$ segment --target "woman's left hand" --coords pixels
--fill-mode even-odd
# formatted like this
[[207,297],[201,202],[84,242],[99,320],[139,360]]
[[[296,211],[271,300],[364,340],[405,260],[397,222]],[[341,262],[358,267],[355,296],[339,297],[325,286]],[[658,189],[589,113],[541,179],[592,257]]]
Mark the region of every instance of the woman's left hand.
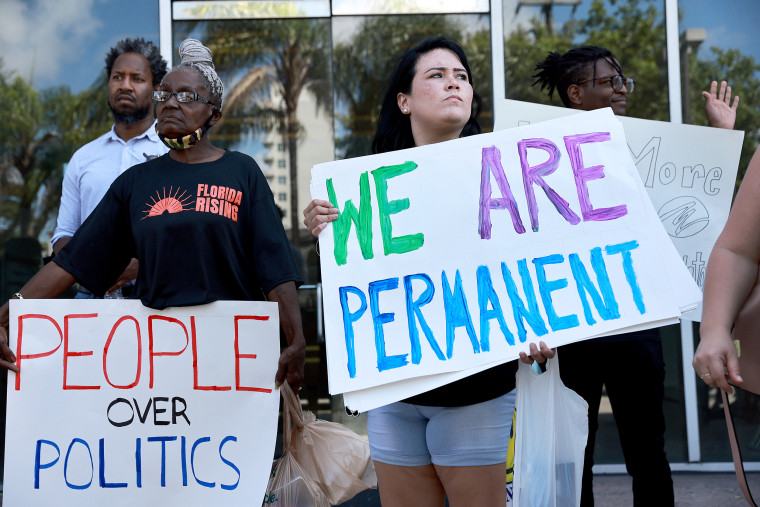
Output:
[[547,359],[555,357],[556,349],[549,348],[542,340],[537,347],[535,343],[530,343],[530,356],[524,352],[520,352],[520,360],[527,364],[533,364],[534,360],[540,363],[544,363]]

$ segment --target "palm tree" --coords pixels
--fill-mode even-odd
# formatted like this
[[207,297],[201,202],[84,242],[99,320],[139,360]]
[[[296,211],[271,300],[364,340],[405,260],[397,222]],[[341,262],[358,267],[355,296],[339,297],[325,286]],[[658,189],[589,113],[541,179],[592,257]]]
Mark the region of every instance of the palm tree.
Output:
[[310,93],[314,99],[318,110],[332,112],[330,52],[331,48],[329,19],[281,19],[245,23],[225,21],[201,24],[205,32],[205,44],[212,50],[218,71],[228,76],[239,75],[241,69],[249,69],[226,94],[225,109],[226,118],[216,130],[217,138],[237,137],[241,131],[256,132],[270,132],[276,124],[289,153],[290,218],[291,241],[296,247],[301,244],[299,232],[298,143],[303,133],[298,118],[298,102],[304,92]]

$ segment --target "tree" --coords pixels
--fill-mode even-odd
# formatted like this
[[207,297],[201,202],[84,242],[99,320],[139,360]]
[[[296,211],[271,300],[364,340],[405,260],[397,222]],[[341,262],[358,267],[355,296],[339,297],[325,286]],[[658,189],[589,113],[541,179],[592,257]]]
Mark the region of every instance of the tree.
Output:
[[100,79],[89,89],[75,95],[66,87],[52,88],[39,92],[22,78],[11,73],[3,72],[0,65],[0,98],[6,106],[6,115],[0,127],[0,193],[3,197],[0,206],[0,245],[13,236],[38,237],[58,209],[64,165],[78,147],[101,134],[110,122],[110,114],[104,106],[107,99],[105,78]]
[[215,133],[223,145],[230,143],[230,139],[246,132],[253,133],[270,131],[273,125],[278,125],[280,133],[288,148],[289,164],[291,242],[297,247],[301,243],[299,234],[298,143],[302,133],[298,118],[299,99],[304,92],[312,94],[319,110],[332,112],[332,98],[330,76],[330,56],[331,52],[329,20],[296,18],[251,22],[243,26],[238,22],[223,21],[202,23],[205,44],[212,50],[218,71],[229,82],[243,70],[243,77],[226,93],[229,98],[225,113],[230,117],[221,122]]
[[480,31],[468,36],[463,21],[459,16],[432,15],[418,16],[413,15],[365,17],[349,40],[336,44],[334,52],[337,132],[336,149],[338,158],[350,158],[371,154],[371,141],[375,131],[380,110],[389,79],[404,51],[414,44],[426,38],[442,34],[461,43],[467,55],[476,88],[483,98],[487,129],[491,128],[491,86],[490,39],[487,31]]
[[739,166],[739,175],[737,179],[737,188],[742,179],[751,158],[760,143],[760,64],[752,57],[742,55],[738,50],[732,49],[724,50],[713,46],[710,51],[712,58],[701,60],[694,55],[688,63],[690,67],[690,82],[695,85],[689,87],[691,115],[694,124],[707,125],[704,108],[704,100],[701,94],[701,90],[709,90],[710,81],[728,80],[732,88],[733,95],[741,97],[734,129],[745,131]]
[[535,65],[544,59],[550,51],[564,52],[573,47],[587,45],[595,45],[608,48],[615,54],[627,75],[635,78],[638,84],[636,93],[630,97],[627,110],[629,116],[667,121],[669,117],[667,90],[667,68],[664,51],[665,39],[664,16],[655,8],[653,0],[609,0],[609,4],[614,10],[609,13],[605,1],[594,0],[585,19],[568,21],[558,29],[551,30],[537,17],[532,20],[529,28],[519,28],[510,35],[505,42],[505,60],[507,97],[514,99],[562,106],[555,91],[553,99],[549,100],[546,92],[531,84]]

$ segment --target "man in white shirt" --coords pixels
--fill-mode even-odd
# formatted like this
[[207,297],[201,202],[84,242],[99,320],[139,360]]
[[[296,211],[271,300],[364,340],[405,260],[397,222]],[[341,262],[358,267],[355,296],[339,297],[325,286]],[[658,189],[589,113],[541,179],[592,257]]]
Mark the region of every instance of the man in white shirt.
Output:
[[[63,188],[56,228],[51,243],[56,254],[61,250],[101,200],[114,179],[131,166],[162,155],[168,151],[156,135],[152,104],[152,92],[157,89],[167,70],[167,65],[154,44],[141,38],[126,38],[115,45],[106,56],[106,69],[108,76],[108,104],[114,116],[114,124],[110,131],[77,150],[69,162],[64,175]],[[116,282],[109,292],[119,294],[123,285],[136,278],[138,263],[134,260]],[[92,297],[85,288],[81,288],[76,297]]]

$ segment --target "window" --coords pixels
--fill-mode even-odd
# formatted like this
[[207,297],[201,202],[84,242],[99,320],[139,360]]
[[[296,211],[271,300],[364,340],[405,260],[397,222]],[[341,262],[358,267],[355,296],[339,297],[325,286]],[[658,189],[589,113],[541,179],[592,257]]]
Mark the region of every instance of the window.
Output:
[[278,200],[282,202],[287,201],[287,193],[281,192],[279,193],[278,194]]
[[278,167],[281,168],[285,168],[286,166],[286,161],[284,159],[280,159],[279,161],[278,159]]
[[287,177],[283,176],[279,176],[277,180],[277,183],[281,185],[283,185],[287,184]]

